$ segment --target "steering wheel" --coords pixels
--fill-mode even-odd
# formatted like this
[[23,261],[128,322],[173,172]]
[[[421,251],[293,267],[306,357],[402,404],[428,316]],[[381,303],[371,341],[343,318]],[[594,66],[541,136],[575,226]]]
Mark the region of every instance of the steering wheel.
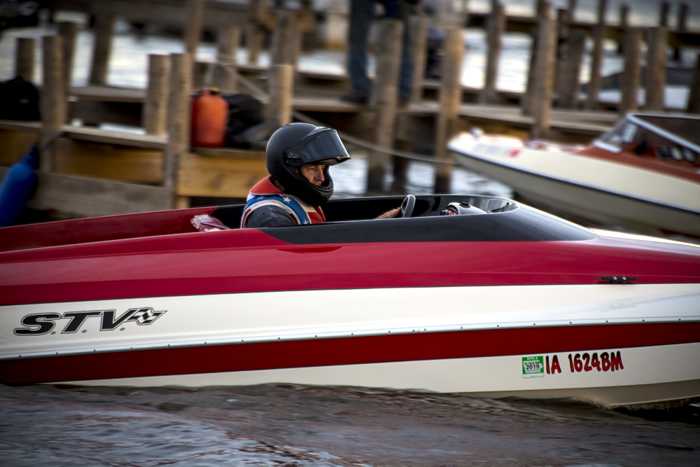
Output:
[[407,194],[402,201],[400,208],[401,217],[404,218],[411,217],[415,207],[416,200],[416,196],[412,194]]

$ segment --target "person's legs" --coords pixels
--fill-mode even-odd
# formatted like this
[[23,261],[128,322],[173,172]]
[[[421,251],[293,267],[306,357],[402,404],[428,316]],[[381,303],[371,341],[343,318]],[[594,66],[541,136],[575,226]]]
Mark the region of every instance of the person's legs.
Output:
[[368,57],[368,39],[370,26],[374,13],[375,0],[352,0],[350,3],[350,21],[348,39],[348,68],[352,89],[352,93],[349,97],[356,97],[358,102],[363,100],[366,102],[369,97],[371,90],[367,71]]
[[410,16],[411,11],[407,3],[402,1],[401,12],[401,18],[403,25],[402,55],[401,59],[399,81],[399,100],[406,103],[410,99],[412,82],[413,66],[412,43]]
[[400,65],[398,86],[399,94],[399,98],[401,102],[406,102],[410,99],[413,68],[413,59],[411,47],[412,42],[410,18],[412,11],[412,7],[409,2],[397,0],[382,0],[385,12],[385,17],[401,20],[403,26],[402,41],[402,52]]

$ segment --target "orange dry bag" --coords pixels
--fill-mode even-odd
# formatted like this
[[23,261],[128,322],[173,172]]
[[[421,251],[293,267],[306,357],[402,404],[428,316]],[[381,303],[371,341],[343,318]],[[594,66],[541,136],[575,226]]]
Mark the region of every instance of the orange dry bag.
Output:
[[216,91],[205,89],[198,95],[194,99],[192,103],[191,132],[192,146],[207,147],[223,147],[225,139],[228,115],[228,104]]

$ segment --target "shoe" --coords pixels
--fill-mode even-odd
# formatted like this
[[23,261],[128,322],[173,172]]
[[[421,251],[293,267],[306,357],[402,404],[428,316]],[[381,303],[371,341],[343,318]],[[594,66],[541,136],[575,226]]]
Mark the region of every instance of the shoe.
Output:
[[353,91],[348,94],[341,96],[339,100],[346,102],[361,105],[366,105],[369,101],[369,96],[361,92]]

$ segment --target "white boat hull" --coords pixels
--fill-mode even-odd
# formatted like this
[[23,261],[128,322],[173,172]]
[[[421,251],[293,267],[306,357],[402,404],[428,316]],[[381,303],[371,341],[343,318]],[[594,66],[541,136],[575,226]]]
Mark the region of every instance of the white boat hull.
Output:
[[647,232],[667,231],[700,237],[700,185],[690,181],[585,156],[579,156],[561,152],[519,148],[517,157],[509,154],[519,144],[509,138],[493,138],[494,147],[484,150],[489,140],[480,145],[472,135],[464,134],[450,142],[450,149],[457,153],[459,162],[469,169],[495,179],[512,187],[515,191],[529,202],[560,213],[609,225],[621,224]]

